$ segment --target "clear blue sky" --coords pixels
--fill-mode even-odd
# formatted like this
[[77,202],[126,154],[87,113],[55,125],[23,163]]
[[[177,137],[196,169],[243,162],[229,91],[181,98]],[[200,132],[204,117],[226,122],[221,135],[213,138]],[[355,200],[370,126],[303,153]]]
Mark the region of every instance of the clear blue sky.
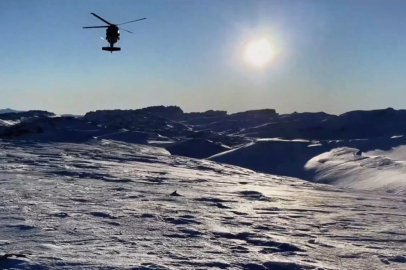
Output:
[[[72,113],[79,114],[98,109],[125,109],[156,105],[179,105],[186,111],[201,111],[209,109],[223,109],[231,112],[261,108],[274,108],[281,113],[312,111],[323,111],[338,113],[356,109],[392,108],[406,108],[406,1],[388,0],[328,0],[136,0],[20,0],[16,1],[0,1],[0,22],[2,26],[0,52],[0,108],[31,109],[42,109],[60,113]],[[121,52],[111,54],[100,49],[106,45],[104,29],[82,29],[83,26],[104,25],[89,13],[93,12],[114,23],[118,23],[144,17],[148,20],[122,26],[135,34],[123,32],[117,45],[123,48]],[[243,56],[248,41],[266,38],[278,53],[263,70],[248,66]]]

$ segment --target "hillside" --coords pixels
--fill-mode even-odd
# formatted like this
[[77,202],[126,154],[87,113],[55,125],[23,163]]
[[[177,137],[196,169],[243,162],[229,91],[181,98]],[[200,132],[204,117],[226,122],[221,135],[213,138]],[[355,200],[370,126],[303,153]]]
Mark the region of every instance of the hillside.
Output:
[[[360,170],[358,160],[343,160],[346,155],[338,159],[353,165],[350,178],[347,173],[338,174],[332,171],[337,161],[326,162],[323,166],[308,167],[308,162],[320,155],[331,153],[342,148],[350,148],[364,157],[384,160],[389,157],[394,164],[402,164],[406,159],[406,151],[401,151],[406,145],[406,140],[403,136],[406,131],[406,114],[404,110],[385,109],[381,110],[347,112],[341,115],[331,115],[324,112],[281,114],[272,109],[254,110],[230,114],[225,111],[185,112],[178,106],[155,106],[132,110],[104,110],[87,113],[80,117],[56,115],[45,111],[32,111],[4,114],[0,116],[0,138],[6,139],[50,142],[87,142],[94,139],[105,139],[123,142],[157,146],[165,149],[174,155],[211,160],[243,167],[260,172],[299,178],[310,181],[317,181],[350,188],[374,190],[382,192],[405,192],[406,182],[403,178],[403,170],[395,171],[403,166],[387,168],[377,166],[367,171]],[[396,183],[396,187],[388,183]]]

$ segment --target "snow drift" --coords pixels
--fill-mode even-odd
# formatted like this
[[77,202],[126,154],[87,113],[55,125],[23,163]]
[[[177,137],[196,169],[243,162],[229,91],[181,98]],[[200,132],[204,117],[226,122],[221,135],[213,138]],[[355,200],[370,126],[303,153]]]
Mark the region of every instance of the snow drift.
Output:
[[371,155],[376,152],[387,153],[403,157],[406,144],[404,137],[398,137],[365,140],[337,141],[329,141],[313,142],[305,140],[260,139],[245,146],[215,155],[207,159],[219,162],[244,167],[256,171],[272,174],[289,176],[311,181],[326,183],[348,188],[382,191],[400,194],[406,194],[406,178],[405,161],[392,159],[382,155]]
[[316,182],[330,184],[345,188],[349,188],[389,192],[397,194],[406,194],[406,162],[393,160],[384,156],[368,156],[360,154],[359,149],[349,148],[338,148],[317,156],[308,161],[305,166],[305,170],[312,172],[311,179]]

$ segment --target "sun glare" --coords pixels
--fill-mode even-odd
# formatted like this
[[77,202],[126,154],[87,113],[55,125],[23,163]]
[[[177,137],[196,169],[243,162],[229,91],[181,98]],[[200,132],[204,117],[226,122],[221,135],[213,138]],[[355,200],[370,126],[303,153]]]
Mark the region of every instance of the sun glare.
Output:
[[271,45],[268,40],[264,39],[259,39],[261,40],[255,40],[250,42],[246,48],[246,54],[245,52],[246,59],[249,63],[250,64],[254,66],[259,68],[263,68],[272,58],[274,54],[274,52]]

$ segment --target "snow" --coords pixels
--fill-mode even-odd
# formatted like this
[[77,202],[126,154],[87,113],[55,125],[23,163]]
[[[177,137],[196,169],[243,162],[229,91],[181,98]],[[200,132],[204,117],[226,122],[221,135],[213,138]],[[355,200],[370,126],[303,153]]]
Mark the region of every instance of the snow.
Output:
[[256,110],[228,115],[226,111],[209,111],[202,113],[185,113],[177,106],[157,106],[138,110],[90,111],[82,117],[58,115],[44,111],[30,111],[0,115],[0,238],[0,269],[133,269],[146,270],[169,269],[206,269],[277,270],[406,269],[406,139],[404,126],[406,111],[389,109],[370,111],[356,111],[337,116],[321,113],[298,113],[279,115],[273,110]]
[[171,154],[195,158],[207,158],[214,155],[225,151],[231,148],[220,143],[215,143],[209,140],[205,139],[189,139],[191,140],[182,141],[178,143],[167,146],[166,148]]
[[[78,143],[18,141],[1,141],[0,149],[0,254],[19,254],[24,257],[0,258],[0,269],[141,269],[145,270],[160,269],[300,269],[406,269],[406,200],[401,196],[343,189],[293,178],[257,173],[247,169],[213,162],[172,155],[162,148],[101,139]],[[180,196],[169,196],[175,189]],[[328,156],[333,159],[343,155]]]
[[377,156],[357,155],[358,149],[350,148],[336,148],[329,152],[324,153],[309,160],[305,166],[305,169],[313,172],[314,176],[311,177],[316,181],[322,183],[334,184],[340,187],[380,191],[406,195],[406,162],[398,161],[382,156]]
[[[207,159],[219,162],[248,168],[252,170],[271,174],[295,177],[306,180],[331,184],[347,188],[370,190],[400,194],[406,195],[406,139],[402,137],[395,138],[382,138],[366,140],[332,141],[325,141],[313,142],[301,140],[259,139],[244,146],[214,155]],[[356,155],[359,151],[363,155]]]
[[303,140],[292,140],[294,141],[277,139],[260,139],[244,145],[238,148],[223,152],[213,156],[207,159],[219,162],[244,167],[256,171],[277,175],[284,175],[306,179],[307,179],[304,167],[307,161],[321,153],[325,152],[328,147],[316,147],[318,146],[309,147],[311,142]]
[[113,140],[125,142],[130,143],[146,144],[147,142],[148,136],[149,138],[148,134],[141,132],[135,132],[124,130],[126,131],[120,131],[109,134],[99,135],[101,136],[95,136],[95,138],[102,139]]
[[[356,111],[337,116],[320,113],[295,113],[287,115],[278,115],[274,110],[258,110],[228,115],[225,111],[210,111],[203,113],[185,113],[177,106],[157,106],[136,110],[121,110],[89,112],[84,117],[60,116],[44,111],[32,111],[0,115],[3,126],[0,125],[0,134],[2,138],[47,142],[64,142],[85,143],[94,139],[119,141],[129,143],[150,145],[164,148],[174,155],[196,158],[204,158],[215,161],[238,166],[264,173],[300,178],[300,179],[337,185],[341,187],[371,190],[404,194],[406,182],[403,178],[402,162],[406,162],[406,139],[402,134],[402,124],[406,119],[405,111],[397,111],[392,109],[369,111]],[[376,156],[381,159],[389,158],[398,166],[389,168],[380,166],[361,168],[358,160],[342,160],[348,156],[341,155],[338,159],[334,151],[344,147],[358,150],[364,156]],[[328,153],[333,153],[328,162],[309,165],[311,160]],[[268,138],[261,136],[267,134],[279,134],[284,136]],[[342,171],[336,171],[334,165],[341,161],[346,163],[337,167]],[[344,168],[351,170],[341,174]],[[327,141],[320,138],[330,137]],[[381,134],[389,134],[386,136],[377,136]]]
[[14,125],[20,123],[17,121],[4,120],[0,119],[0,126],[4,126],[6,127]]

